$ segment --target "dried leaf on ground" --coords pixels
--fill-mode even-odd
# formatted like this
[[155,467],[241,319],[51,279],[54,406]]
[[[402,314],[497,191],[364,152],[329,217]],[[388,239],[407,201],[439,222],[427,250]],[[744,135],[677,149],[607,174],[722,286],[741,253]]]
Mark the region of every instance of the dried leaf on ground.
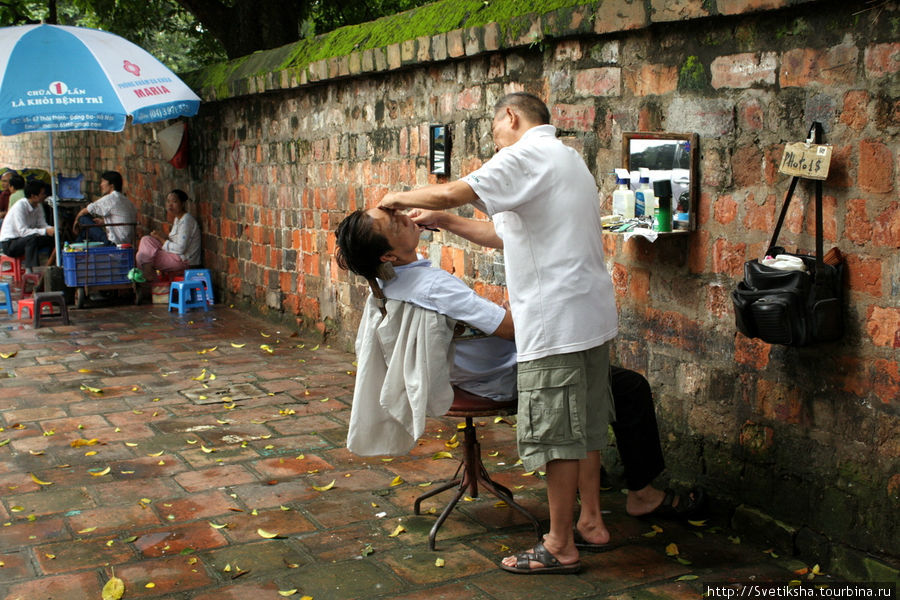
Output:
[[119,600],[123,597],[125,590],[124,581],[117,577],[111,577],[104,586],[102,590],[102,600]]
[[336,481],[332,480],[329,484],[322,486],[316,486],[314,485],[312,486],[314,490],[321,492],[327,491],[331,489],[335,486]]

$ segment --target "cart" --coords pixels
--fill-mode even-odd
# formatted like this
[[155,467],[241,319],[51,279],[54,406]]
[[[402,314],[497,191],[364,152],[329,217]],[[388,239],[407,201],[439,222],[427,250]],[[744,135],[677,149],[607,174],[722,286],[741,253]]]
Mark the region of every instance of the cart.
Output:
[[134,266],[134,249],[130,247],[121,248],[114,246],[93,245],[89,242],[68,246],[63,253],[63,267],[65,284],[69,287],[75,287],[75,308],[83,308],[86,300],[92,291],[123,289],[131,289],[135,295],[135,303],[139,298],[135,284],[128,279],[128,273]]

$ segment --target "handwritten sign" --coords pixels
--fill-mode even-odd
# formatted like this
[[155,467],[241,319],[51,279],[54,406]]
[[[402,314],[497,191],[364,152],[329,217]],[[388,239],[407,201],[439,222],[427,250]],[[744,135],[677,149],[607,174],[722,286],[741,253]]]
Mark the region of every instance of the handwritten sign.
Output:
[[832,146],[811,144],[800,142],[786,145],[779,169],[780,172],[788,175],[817,180],[825,180],[828,175],[832,153]]

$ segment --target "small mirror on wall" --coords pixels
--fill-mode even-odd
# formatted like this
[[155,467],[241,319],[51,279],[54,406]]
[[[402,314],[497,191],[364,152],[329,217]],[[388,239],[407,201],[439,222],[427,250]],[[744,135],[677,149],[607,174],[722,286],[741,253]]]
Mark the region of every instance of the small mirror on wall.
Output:
[[666,180],[671,181],[673,223],[675,231],[689,231],[694,229],[696,209],[698,198],[697,188],[698,178],[698,135],[693,133],[626,132],[623,135],[623,158],[624,166],[631,174],[631,186],[634,191],[638,188],[641,169],[649,169],[650,182]]
[[430,125],[430,154],[429,159],[430,169],[430,173],[438,175],[449,175],[450,147],[450,133],[448,125]]

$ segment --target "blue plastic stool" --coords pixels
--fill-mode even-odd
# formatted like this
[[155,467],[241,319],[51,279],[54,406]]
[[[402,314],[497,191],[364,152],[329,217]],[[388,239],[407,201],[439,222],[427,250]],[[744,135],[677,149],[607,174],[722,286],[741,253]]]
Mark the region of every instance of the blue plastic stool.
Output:
[[184,273],[184,280],[188,281],[195,280],[200,280],[204,282],[208,303],[213,306],[214,302],[214,297],[211,279],[211,274],[209,269],[187,269]]
[[184,314],[187,309],[203,307],[204,311],[209,311],[208,303],[203,282],[199,280],[192,281],[173,281],[170,285],[168,312],[174,308],[178,309],[179,314]]
[[6,310],[7,315],[13,315],[13,307],[11,295],[11,291],[10,284],[4,282],[0,284],[0,292],[4,293],[5,300],[2,302],[0,302],[0,307]]

